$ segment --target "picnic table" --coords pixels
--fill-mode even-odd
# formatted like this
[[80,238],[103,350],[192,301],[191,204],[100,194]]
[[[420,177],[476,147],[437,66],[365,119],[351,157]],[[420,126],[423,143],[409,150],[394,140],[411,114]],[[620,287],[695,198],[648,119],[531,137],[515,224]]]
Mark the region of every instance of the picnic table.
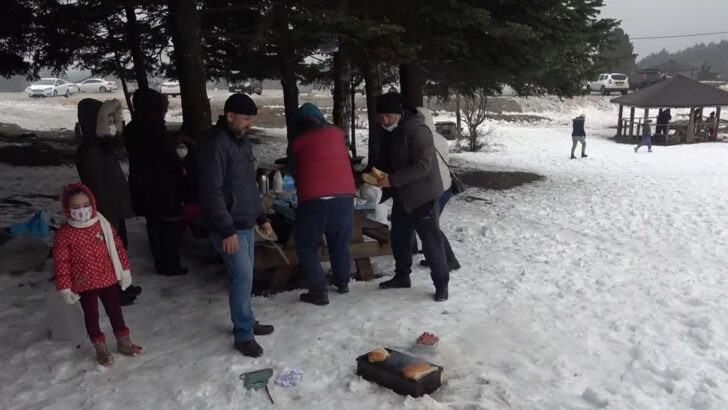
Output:
[[[370,258],[380,256],[392,255],[390,243],[390,231],[387,225],[368,218],[369,214],[373,213],[373,206],[361,205],[355,206],[354,210],[352,235],[350,245],[350,253],[356,267],[355,279],[368,281],[375,277]],[[271,276],[267,291],[272,293],[284,290],[297,268],[298,260],[295,249],[294,235],[292,231],[284,243],[279,243],[281,250],[266,246],[256,246],[254,267],[257,272],[265,271]],[[291,225],[295,225],[295,209],[290,201],[276,200],[273,207],[275,213]],[[322,262],[330,261],[330,256],[323,237],[319,253]],[[286,256],[285,260],[280,252]]]

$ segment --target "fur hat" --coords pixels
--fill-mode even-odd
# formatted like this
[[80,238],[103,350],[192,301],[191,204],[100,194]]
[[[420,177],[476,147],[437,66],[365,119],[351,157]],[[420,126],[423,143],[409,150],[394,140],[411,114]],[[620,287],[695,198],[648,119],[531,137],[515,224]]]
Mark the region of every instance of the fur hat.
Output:
[[[106,137],[113,137],[118,135],[122,132],[124,123],[123,121],[122,108],[120,101],[113,99],[104,102],[99,109],[96,121],[96,136],[101,138]],[[112,124],[114,128],[112,131]]]

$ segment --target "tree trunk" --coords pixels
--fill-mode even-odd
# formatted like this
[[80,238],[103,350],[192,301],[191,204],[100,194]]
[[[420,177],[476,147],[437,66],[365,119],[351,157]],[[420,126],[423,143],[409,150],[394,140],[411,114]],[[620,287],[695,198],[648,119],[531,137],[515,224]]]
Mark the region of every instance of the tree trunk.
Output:
[[376,109],[377,101],[382,92],[381,80],[377,64],[368,59],[363,68],[365,83],[369,136],[368,141],[368,154],[367,167],[372,166],[375,162],[379,150],[378,131],[379,124]]
[[460,95],[458,92],[456,95],[456,127],[457,139],[460,139],[461,135],[461,122],[462,124],[460,105]]
[[211,111],[206,89],[206,79],[204,63],[204,55],[201,42],[202,35],[197,10],[197,0],[170,0],[170,16],[172,28],[172,39],[174,46],[174,59],[180,84],[183,119],[182,131],[195,138],[200,138],[211,126]]
[[349,103],[351,90],[351,64],[349,56],[341,49],[334,54],[333,63],[333,80],[334,84],[333,97],[333,123],[344,131],[347,144],[350,144],[351,139],[348,132],[349,126],[349,120],[351,116],[351,104]]
[[399,70],[400,74],[400,83],[405,107],[412,108],[422,107],[424,99],[424,90],[425,78],[424,69],[420,63],[416,61],[401,65],[400,66]]
[[276,29],[278,37],[277,42],[277,55],[281,77],[280,78],[283,91],[285,115],[287,130],[287,136],[290,141],[295,129],[295,119],[298,108],[298,96],[299,92],[297,86],[295,52],[292,42],[291,35],[289,31],[287,6],[278,3],[274,5],[274,25]]
[[351,134],[349,141],[351,149],[352,157],[357,158],[356,136],[356,104],[355,100],[356,90],[352,80],[349,87],[351,95],[350,110]]
[[126,25],[126,35],[127,44],[131,53],[134,68],[135,76],[139,89],[143,89],[148,88],[147,69],[145,57],[141,47],[141,41],[139,36],[135,8],[129,4],[124,7],[127,20]]
[[115,55],[115,59],[117,72],[117,75],[121,83],[124,96],[127,104],[127,108],[131,116],[135,115],[134,114],[134,109],[131,98],[126,81],[123,74],[123,70],[118,55]]

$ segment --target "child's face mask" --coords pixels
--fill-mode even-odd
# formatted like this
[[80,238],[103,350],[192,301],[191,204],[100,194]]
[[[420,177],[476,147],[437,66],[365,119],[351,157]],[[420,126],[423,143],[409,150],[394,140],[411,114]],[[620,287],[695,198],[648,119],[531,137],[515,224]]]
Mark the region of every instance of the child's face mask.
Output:
[[93,215],[93,210],[91,206],[86,206],[88,207],[83,207],[70,210],[70,214],[73,220],[82,223],[86,222],[91,219],[92,213]]
[[179,158],[184,159],[188,154],[188,149],[186,146],[182,145],[178,145],[176,148],[177,156],[178,154]]

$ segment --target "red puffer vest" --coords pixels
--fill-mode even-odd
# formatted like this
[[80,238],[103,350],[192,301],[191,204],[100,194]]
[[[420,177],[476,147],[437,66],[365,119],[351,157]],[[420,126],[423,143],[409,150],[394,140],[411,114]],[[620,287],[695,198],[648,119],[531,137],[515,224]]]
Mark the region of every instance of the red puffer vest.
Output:
[[355,195],[355,183],[343,133],[339,128],[327,126],[301,135],[292,141],[292,152],[294,156],[295,170],[295,182],[299,203],[326,196]]

